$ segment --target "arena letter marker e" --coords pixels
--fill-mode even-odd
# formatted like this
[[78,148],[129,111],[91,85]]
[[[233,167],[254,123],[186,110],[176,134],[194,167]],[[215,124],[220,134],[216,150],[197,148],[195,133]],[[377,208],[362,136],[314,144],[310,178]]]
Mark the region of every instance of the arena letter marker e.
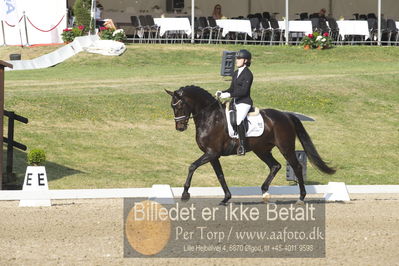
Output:
[[[23,185],[23,191],[29,192],[31,191],[40,192],[38,191],[48,192],[48,182],[45,167],[43,166],[28,166],[27,168]],[[51,206],[51,202],[50,198],[46,198],[40,197],[40,199],[34,199],[36,198],[28,199],[24,199],[20,200],[19,207],[32,207],[47,206]]]

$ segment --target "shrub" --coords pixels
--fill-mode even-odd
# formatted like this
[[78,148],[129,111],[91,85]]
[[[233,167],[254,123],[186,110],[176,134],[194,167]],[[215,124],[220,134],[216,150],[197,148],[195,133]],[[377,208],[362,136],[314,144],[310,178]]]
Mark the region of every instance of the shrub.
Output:
[[28,164],[36,166],[41,165],[45,162],[46,158],[44,150],[40,149],[34,149],[30,150],[27,156]]

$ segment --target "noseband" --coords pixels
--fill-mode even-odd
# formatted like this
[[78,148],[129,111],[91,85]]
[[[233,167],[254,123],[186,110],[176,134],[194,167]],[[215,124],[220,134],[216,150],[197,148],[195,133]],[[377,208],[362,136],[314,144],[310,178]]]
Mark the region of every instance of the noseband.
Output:
[[185,116],[180,116],[178,117],[174,117],[175,122],[177,122],[187,119],[187,120],[191,117]]

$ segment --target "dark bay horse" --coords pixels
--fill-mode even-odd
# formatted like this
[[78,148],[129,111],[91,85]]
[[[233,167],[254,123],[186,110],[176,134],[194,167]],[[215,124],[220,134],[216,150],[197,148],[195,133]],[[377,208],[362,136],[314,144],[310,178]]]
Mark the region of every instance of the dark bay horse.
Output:
[[[204,89],[192,85],[181,88],[173,92],[165,90],[172,97],[171,106],[174,112],[175,126],[177,131],[183,131],[187,129],[190,116],[193,118],[196,128],[196,141],[199,147],[204,153],[202,156],[190,165],[182,196],[182,200],[188,200],[190,197],[189,190],[194,171],[200,166],[210,162],[223,189],[225,196],[221,204],[226,204],[232,196],[225,180],[221,165],[219,160],[220,156],[226,156],[236,154],[236,150],[238,146],[238,140],[230,137],[227,130],[227,123],[224,110],[225,106]],[[293,114],[272,109],[262,109],[260,112],[265,122],[264,132],[261,136],[247,138],[246,151],[252,151],[264,162],[269,166],[270,172],[266,179],[261,187],[263,195],[263,198],[266,202],[270,197],[268,191],[270,184],[281,167],[280,163],[276,161],[271,152],[272,148],[276,146],[292,167],[297,177],[300,190],[300,197],[297,203],[303,203],[306,193],[302,173],[302,167],[296,158],[295,149],[295,143],[296,137],[298,137],[311,163],[324,173],[329,174],[334,174],[335,170],[327,165],[320,156],[300,120]]]

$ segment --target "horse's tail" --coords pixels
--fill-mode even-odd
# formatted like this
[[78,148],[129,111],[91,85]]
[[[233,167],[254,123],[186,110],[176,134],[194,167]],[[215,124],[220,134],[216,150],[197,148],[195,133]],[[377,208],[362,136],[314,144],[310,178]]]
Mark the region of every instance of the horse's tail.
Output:
[[315,166],[321,171],[327,174],[333,174],[337,171],[335,169],[328,166],[326,162],[323,161],[323,160],[317,151],[310,137],[304,127],[302,123],[295,115],[291,114],[289,114],[291,120],[294,124],[296,133],[311,163]]

